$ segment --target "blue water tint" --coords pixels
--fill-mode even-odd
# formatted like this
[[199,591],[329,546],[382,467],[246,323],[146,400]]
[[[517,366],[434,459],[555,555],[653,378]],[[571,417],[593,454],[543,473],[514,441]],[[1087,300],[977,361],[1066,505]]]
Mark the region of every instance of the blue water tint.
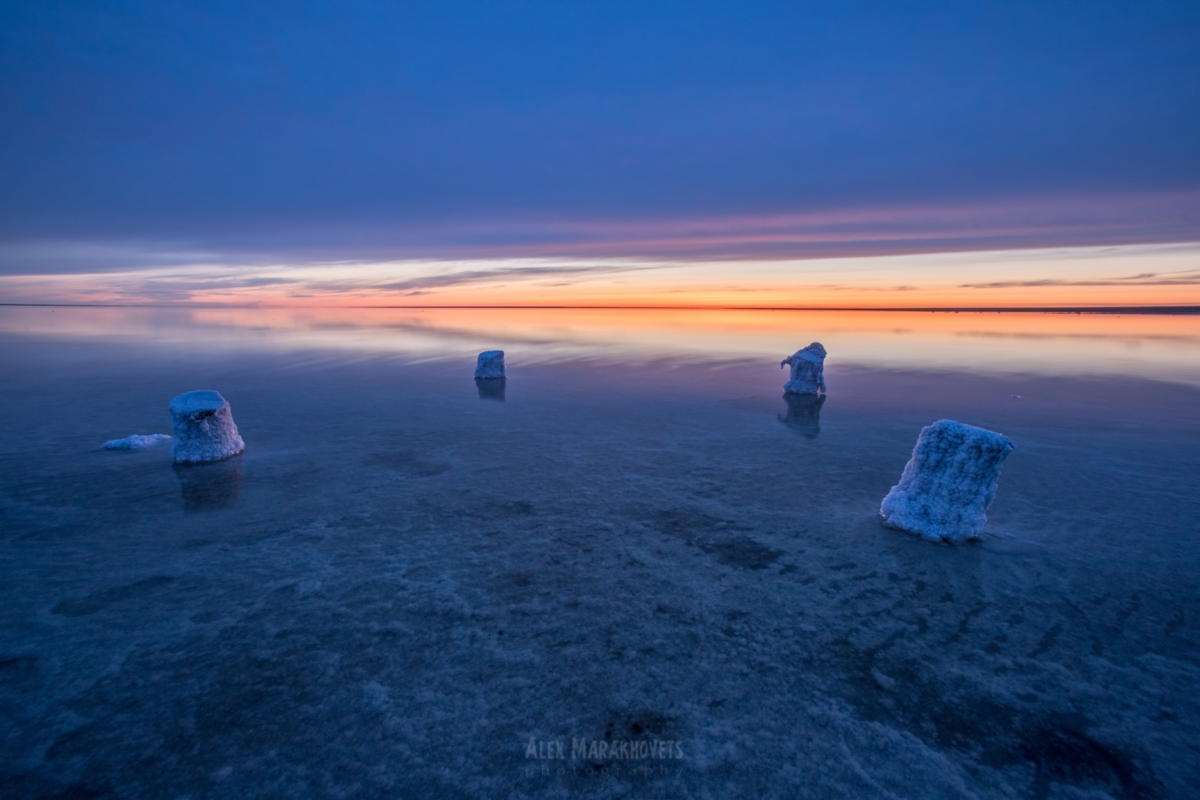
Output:
[[[1116,374],[1069,375],[841,363],[830,346],[825,402],[786,401],[777,359],[672,357],[664,344],[654,359],[618,348],[524,362],[511,355],[503,393],[483,393],[472,378],[477,341],[442,331],[426,336],[466,358],[422,358],[377,347],[328,349],[303,332],[272,333],[268,347],[244,325],[198,329],[188,321],[154,339],[41,329],[0,334],[0,379],[8,424],[0,459],[0,714],[4,796],[385,797],[1000,796],[1184,797],[1200,774],[1190,743],[1200,738],[1200,631],[1197,627],[1200,388]],[[1002,432],[1014,440],[982,538],[966,546],[938,546],[879,526],[879,502],[898,478],[922,426],[946,417]],[[104,452],[107,439],[169,431],[168,400],[192,388],[216,388],[230,403],[247,451],[219,464],[173,468],[168,448]]]

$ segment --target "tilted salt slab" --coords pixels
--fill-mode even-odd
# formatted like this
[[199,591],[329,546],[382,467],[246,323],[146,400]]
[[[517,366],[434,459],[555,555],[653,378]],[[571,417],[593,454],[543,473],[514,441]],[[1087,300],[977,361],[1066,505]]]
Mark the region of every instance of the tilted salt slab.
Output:
[[781,361],[780,367],[791,365],[790,379],[784,385],[785,393],[798,394],[817,394],[826,392],[826,386],[823,377],[823,366],[827,352],[819,342],[814,342]]
[[987,522],[986,511],[994,499],[1002,463],[1015,446],[1009,438],[994,432],[950,420],[940,420],[922,430],[912,455],[905,467],[899,482],[884,499],[880,509],[884,525],[916,534],[933,541],[959,542],[976,537]]
[[150,434],[148,435],[133,435],[120,439],[107,441],[101,446],[107,450],[140,450],[156,446],[172,440],[172,436],[161,434]]
[[200,390],[180,394],[169,403],[175,437],[172,446],[172,455],[175,463],[200,463],[216,461],[241,453],[244,449],[244,443],[233,420],[229,403],[216,391]]
[[478,357],[474,377],[478,379],[496,379],[505,377],[504,351],[500,350],[482,351]]

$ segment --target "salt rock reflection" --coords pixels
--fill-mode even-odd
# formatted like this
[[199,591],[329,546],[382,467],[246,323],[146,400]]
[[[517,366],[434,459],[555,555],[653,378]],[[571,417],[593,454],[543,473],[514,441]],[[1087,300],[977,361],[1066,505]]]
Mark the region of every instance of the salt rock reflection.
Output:
[[826,400],[826,394],[801,394],[785,393],[783,399],[787,405],[786,414],[779,415],[778,419],[786,425],[802,434],[806,438],[811,440],[818,438],[820,431],[820,411]]
[[240,456],[221,461],[198,464],[175,464],[173,468],[180,483],[182,500],[185,511],[201,511],[216,510],[234,507],[240,502],[243,467],[243,460]]
[[[1200,386],[1200,315],[1149,315],[1001,313],[937,313],[906,311],[779,311],[695,309],[284,309],[200,308],[187,312],[149,308],[85,308],[52,315],[48,309],[9,307],[0,312],[0,334],[117,342],[133,337],[163,351],[202,347],[208,352],[287,353],[305,349],[313,352],[387,354],[410,361],[463,359],[500,337],[527,363],[585,359],[633,362],[667,359],[762,358],[794,341],[797,329],[813,331],[837,353],[839,364],[866,367],[967,370],[977,373],[1063,375],[1123,374],[1149,379]],[[1137,341],[1136,357],[1126,344]],[[229,335],[250,330],[254,335]]]
[[475,382],[478,392],[479,399],[484,400],[493,400],[501,402],[505,402],[506,378],[500,378],[476,378]]

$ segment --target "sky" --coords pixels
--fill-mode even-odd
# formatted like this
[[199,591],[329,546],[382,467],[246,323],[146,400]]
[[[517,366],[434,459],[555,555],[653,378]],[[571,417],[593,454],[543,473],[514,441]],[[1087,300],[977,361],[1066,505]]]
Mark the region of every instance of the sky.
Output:
[[932,305],[1200,304],[1200,4],[1193,2],[700,2],[186,2],[38,2],[0,2],[0,302],[323,304]]

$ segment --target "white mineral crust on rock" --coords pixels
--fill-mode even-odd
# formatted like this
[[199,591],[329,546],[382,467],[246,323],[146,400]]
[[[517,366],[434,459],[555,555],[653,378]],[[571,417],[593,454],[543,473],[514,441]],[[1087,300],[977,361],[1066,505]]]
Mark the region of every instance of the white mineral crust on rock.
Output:
[[479,354],[474,375],[476,379],[484,379],[505,378],[504,350],[490,350]]
[[950,420],[940,420],[922,430],[912,455],[905,467],[899,482],[884,499],[880,509],[884,525],[916,534],[933,541],[959,542],[976,537],[986,523],[986,511],[994,499],[1002,463],[1015,446],[1010,439],[998,433]]
[[241,453],[244,449],[244,443],[233,420],[229,403],[216,391],[200,390],[185,393],[174,398],[169,405],[175,437],[173,441],[172,454],[175,463],[199,463],[216,461]]
[[784,385],[785,393],[796,394],[817,394],[826,392],[826,386],[823,377],[823,366],[827,352],[820,343],[814,342],[781,361],[780,367],[791,365],[790,379]]
[[151,434],[147,435],[132,435],[121,439],[111,440],[104,443],[102,447],[107,450],[138,450],[156,446],[172,440],[171,436],[163,434]]

